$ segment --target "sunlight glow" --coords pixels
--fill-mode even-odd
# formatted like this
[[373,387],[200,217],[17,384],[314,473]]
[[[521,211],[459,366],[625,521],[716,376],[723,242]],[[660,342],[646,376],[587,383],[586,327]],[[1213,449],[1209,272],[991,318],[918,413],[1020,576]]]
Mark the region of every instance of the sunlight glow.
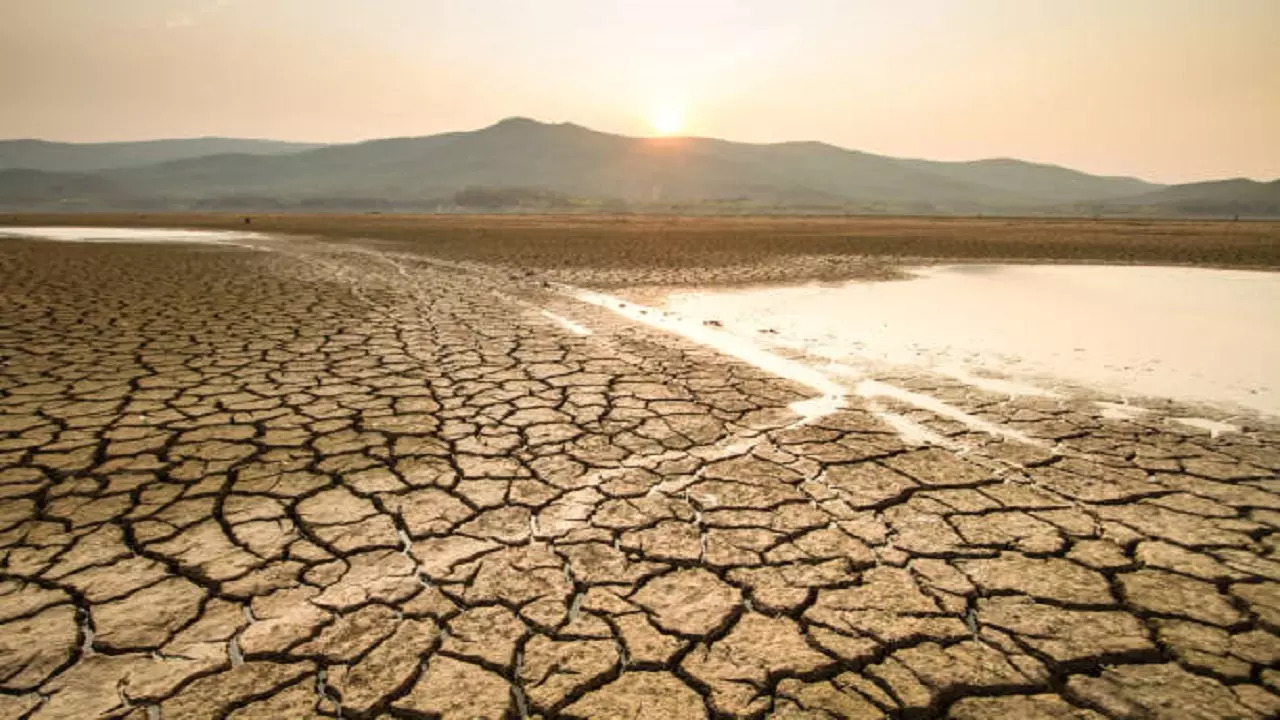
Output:
[[681,131],[683,124],[683,114],[679,109],[672,107],[666,107],[657,111],[652,120],[652,126],[656,133],[660,135],[673,135]]

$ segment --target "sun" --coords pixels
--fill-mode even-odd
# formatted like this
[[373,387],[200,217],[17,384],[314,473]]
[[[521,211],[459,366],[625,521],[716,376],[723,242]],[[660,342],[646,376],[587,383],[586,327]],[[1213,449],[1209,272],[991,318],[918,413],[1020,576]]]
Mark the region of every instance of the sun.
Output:
[[672,107],[667,107],[658,110],[651,119],[653,130],[660,135],[673,135],[679,133],[683,126],[683,114],[679,109]]

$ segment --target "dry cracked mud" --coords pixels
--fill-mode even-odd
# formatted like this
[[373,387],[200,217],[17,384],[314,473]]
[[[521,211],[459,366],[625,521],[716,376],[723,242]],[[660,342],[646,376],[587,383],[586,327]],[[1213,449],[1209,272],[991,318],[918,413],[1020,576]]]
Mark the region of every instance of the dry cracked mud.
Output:
[[0,244],[0,717],[13,718],[710,718],[1265,718],[1280,715],[1280,431],[1260,420],[1223,435],[1164,421],[1158,412],[1119,420],[1080,399],[1008,398],[917,373],[880,378],[1010,430],[997,435],[926,411],[875,400],[946,439],[944,446],[909,443],[866,401],[853,399],[837,412],[803,423],[788,406],[813,392],[685,341],[545,291],[534,280],[344,246],[281,240],[264,249],[188,245],[73,245],[12,240]]

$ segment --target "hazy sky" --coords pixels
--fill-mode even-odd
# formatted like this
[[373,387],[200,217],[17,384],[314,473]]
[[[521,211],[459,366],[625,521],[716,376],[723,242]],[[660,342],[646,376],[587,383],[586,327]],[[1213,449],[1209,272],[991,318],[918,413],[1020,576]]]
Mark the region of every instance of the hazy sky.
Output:
[[1280,0],[404,0],[2,0],[0,26],[0,136],[95,141],[214,135],[340,141],[477,128],[511,115],[579,123],[599,130],[640,135],[682,118],[682,132],[745,141],[814,139],[871,152],[942,159],[1008,156],[1169,182],[1236,176],[1280,178]]

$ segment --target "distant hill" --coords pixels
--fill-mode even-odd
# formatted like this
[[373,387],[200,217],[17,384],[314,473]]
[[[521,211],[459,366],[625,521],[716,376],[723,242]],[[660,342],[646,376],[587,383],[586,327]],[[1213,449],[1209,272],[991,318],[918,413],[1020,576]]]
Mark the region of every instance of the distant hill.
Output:
[[632,138],[596,132],[571,124],[550,125],[516,118],[473,132],[377,141],[321,149],[280,157],[228,155],[177,161],[112,173],[113,178],[143,194],[165,193],[189,199],[231,193],[295,200],[320,197],[378,197],[405,204],[423,200],[446,202],[467,188],[536,188],[577,198],[608,199],[640,204],[742,199],[758,204],[814,204],[926,202],[973,206],[993,199],[1018,202],[1026,198],[911,169],[891,159],[812,143],[753,145],[697,138]]
[[1154,210],[1166,214],[1224,216],[1280,217],[1280,181],[1262,182],[1241,178],[1227,180],[1195,183],[1170,186],[1156,191],[1108,202],[1107,206],[1115,208],[1124,207]]
[[132,198],[112,181],[100,175],[83,173],[47,172],[41,170],[9,169],[0,171],[0,206],[19,208],[26,206],[47,208],[51,205],[64,207],[68,209],[117,206],[131,204]]
[[66,143],[27,139],[0,141],[0,169],[24,169],[69,172],[88,172],[146,165],[182,159],[227,153],[239,153],[261,155],[278,155],[317,148],[322,145],[265,140],[220,138],[207,138],[159,140],[134,142],[86,143]]
[[1004,158],[961,162],[945,162],[922,160],[903,161],[913,166],[943,176],[982,184],[995,189],[1027,195],[1048,203],[1085,202],[1128,196],[1154,191],[1162,186],[1129,177],[1096,176],[1063,167]]
[[[1211,190],[1216,204],[1197,205],[1200,189],[1181,197],[1183,186],[1161,186],[1133,178],[1095,176],[1071,169],[1010,159],[946,162],[888,157],[812,142],[749,144],[706,138],[637,138],[598,132],[571,123],[549,124],[523,118],[511,118],[480,130],[317,147],[235,140],[159,141],[147,151],[174,155],[151,162],[131,162],[94,170],[84,169],[103,162],[102,146],[58,146],[63,166],[81,168],[63,183],[48,175],[8,176],[0,184],[0,206],[13,210],[65,207],[207,209],[564,210],[734,212],[1066,213],[1194,213],[1196,207],[1227,207],[1237,191],[1253,197],[1252,181]],[[1250,207],[1267,208],[1267,190]],[[186,155],[202,148],[213,152]]]
[[165,192],[191,199],[230,193],[294,200],[321,197],[380,197],[392,202],[447,201],[468,187],[535,188],[573,197],[643,204],[663,203],[732,202],[755,205],[875,205],[958,210],[1073,202],[1084,196],[1095,199],[1156,189],[1156,185],[1126,183],[1123,194],[1117,192],[1114,179],[1098,178],[1096,192],[1088,192],[1088,175],[1062,170],[1064,191],[1056,194],[1050,182],[1042,182],[1030,193],[1014,179],[994,183],[991,169],[954,166],[941,173],[920,164],[816,143],[745,144],[705,138],[634,138],[597,132],[574,124],[546,124],[517,117],[480,130],[415,138],[402,138],[328,147],[282,157],[231,155],[177,161],[115,173],[120,182],[145,194]]

